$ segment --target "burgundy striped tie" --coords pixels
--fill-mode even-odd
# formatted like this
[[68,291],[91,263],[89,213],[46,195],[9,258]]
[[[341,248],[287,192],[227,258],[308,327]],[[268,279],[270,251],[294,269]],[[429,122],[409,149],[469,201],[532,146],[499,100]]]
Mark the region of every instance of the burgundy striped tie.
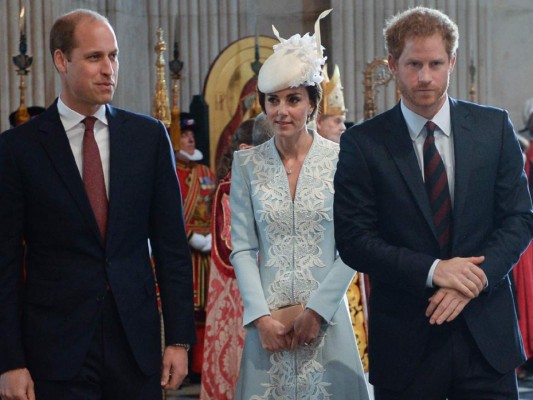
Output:
[[442,253],[444,257],[448,257],[450,243],[452,224],[452,213],[451,202],[446,171],[443,161],[435,145],[434,131],[438,126],[433,122],[429,120],[426,124],[427,134],[423,148],[424,168],[425,186],[433,213],[433,219]]
[[108,201],[106,191],[102,164],[99,150],[94,135],[94,125],[96,121],[95,117],[89,116],[82,121],[85,125],[85,131],[83,141],[83,179],[85,188],[98,226],[104,240],[106,236],[108,206]]

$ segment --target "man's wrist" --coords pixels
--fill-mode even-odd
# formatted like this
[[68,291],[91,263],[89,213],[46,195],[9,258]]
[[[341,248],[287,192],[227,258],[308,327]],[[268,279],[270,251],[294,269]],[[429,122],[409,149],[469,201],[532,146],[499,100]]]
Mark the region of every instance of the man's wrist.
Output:
[[176,343],[174,344],[169,345],[175,347],[180,347],[186,349],[184,350],[189,351],[191,346],[189,345],[191,344]]

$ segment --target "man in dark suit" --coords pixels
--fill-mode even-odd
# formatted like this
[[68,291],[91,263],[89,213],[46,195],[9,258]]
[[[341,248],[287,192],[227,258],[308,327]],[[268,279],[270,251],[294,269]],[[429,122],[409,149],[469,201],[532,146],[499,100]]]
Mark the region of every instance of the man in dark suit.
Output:
[[532,208],[519,145],[506,111],[450,99],[447,94],[449,78],[454,67],[458,38],[457,26],[440,11],[418,7],[399,14],[388,21],[384,33],[389,53],[388,62],[401,92],[401,102],[392,109],[345,132],[341,137],[339,162],[335,179],[335,234],[339,252],[345,264],[370,275],[369,331],[370,381],[374,385],[376,400],[395,399],[453,400],[458,399],[518,399],[515,369],[524,359],[508,275],[531,239],[533,230]]
[[[50,48],[55,66],[61,78],[61,94],[52,106],[29,122],[0,135],[0,396],[5,399],[157,399],[162,397],[162,388],[176,388],[187,374],[187,348],[195,341],[192,298],[192,273],[190,255],[184,228],[179,186],[174,167],[174,159],[166,130],[160,121],[109,106],[116,86],[118,69],[118,48],[114,31],[105,17],[89,10],[76,10],[57,19],[50,33]],[[162,357],[160,323],[148,239],[153,250],[164,318],[165,347]],[[23,257],[26,276],[22,278]]]

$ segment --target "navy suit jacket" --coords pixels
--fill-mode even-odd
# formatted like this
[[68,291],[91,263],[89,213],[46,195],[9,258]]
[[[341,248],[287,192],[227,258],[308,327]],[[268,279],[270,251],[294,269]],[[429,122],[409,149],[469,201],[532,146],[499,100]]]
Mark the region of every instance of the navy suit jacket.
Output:
[[[425,287],[431,264],[441,256],[422,175],[399,103],[392,109],[346,131],[341,138],[339,159],[335,181],[334,219],[336,241],[341,258],[351,267],[370,275],[372,282],[369,304],[369,338],[370,382],[381,387],[400,391],[410,382],[422,356],[430,328],[425,312],[429,298],[435,290]],[[499,372],[510,371],[525,360],[508,275],[532,237],[533,228],[532,205],[523,168],[523,157],[506,111],[450,99],[455,161],[455,188],[453,212],[452,257],[486,256],[482,266],[490,286],[466,306],[462,313],[467,326],[486,360]]]
[[[167,343],[194,343],[192,272],[189,250],[184,228],[180,192],[171,148],[165,127],[156,119],[107,106],[110,142],[109,204],[107,238],[102,240],[55,103],[45,112],[27,123],[0,135],[0,373],[10,369],[28,367],[33,377],[45,379],[69,379],[78,372],[93,336],[103,297],[109,287],[115,300],[123,327],[137,363],[144,373],[152,374],[160,371],[161,353],[161,338],[154,279],[148,246],[150,240],[156,264],[156,272],[161,294]],[[25,257],[26,278],[23,284],[21,269]],[[23,256],[23,239],[26,245]]]

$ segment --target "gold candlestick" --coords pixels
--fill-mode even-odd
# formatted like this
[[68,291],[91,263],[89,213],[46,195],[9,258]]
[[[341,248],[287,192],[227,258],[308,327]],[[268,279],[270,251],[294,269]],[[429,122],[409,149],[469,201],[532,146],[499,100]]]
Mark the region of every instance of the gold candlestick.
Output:
[[170,113],[168,96],[168,92],[166,84],[165,73],[164,66],[165,68],[164,52],[166,49],[166,44],[163,38],[163,31],[160,27],[157,32],[158,41],[154,48],[157,55],[156,68],[157,66],[156,92],[154,97],[153,110],[152,116],[162,121],[168,129],[170,126]]
[[180,151],[181,127],[181,122],[179,104],[179,84],[181,76],[181,71],[183,67],[183,63],[179,58],[179,46],[178,42],[174,42],[173,58],[169,63],[169,67],[173,84],[172,93],[172,104],[171,117],[170,136],[174,151]]
[[22,6],[19,17],[19,27],[20,33],[19,50],[19,54],[12,58],[13,62],[17,68],[17,73],[19,76],[20,103],[16,113],[16,124],[19,125],[22,123],[27,122],[30,118],[25,101],[25,89],[26,91],[25,76],[29,73],[29,69],[32,64],[33,58],[26,54],[27,50],[26,35],[26,25],[25,21],[26,15],[24,6]]

